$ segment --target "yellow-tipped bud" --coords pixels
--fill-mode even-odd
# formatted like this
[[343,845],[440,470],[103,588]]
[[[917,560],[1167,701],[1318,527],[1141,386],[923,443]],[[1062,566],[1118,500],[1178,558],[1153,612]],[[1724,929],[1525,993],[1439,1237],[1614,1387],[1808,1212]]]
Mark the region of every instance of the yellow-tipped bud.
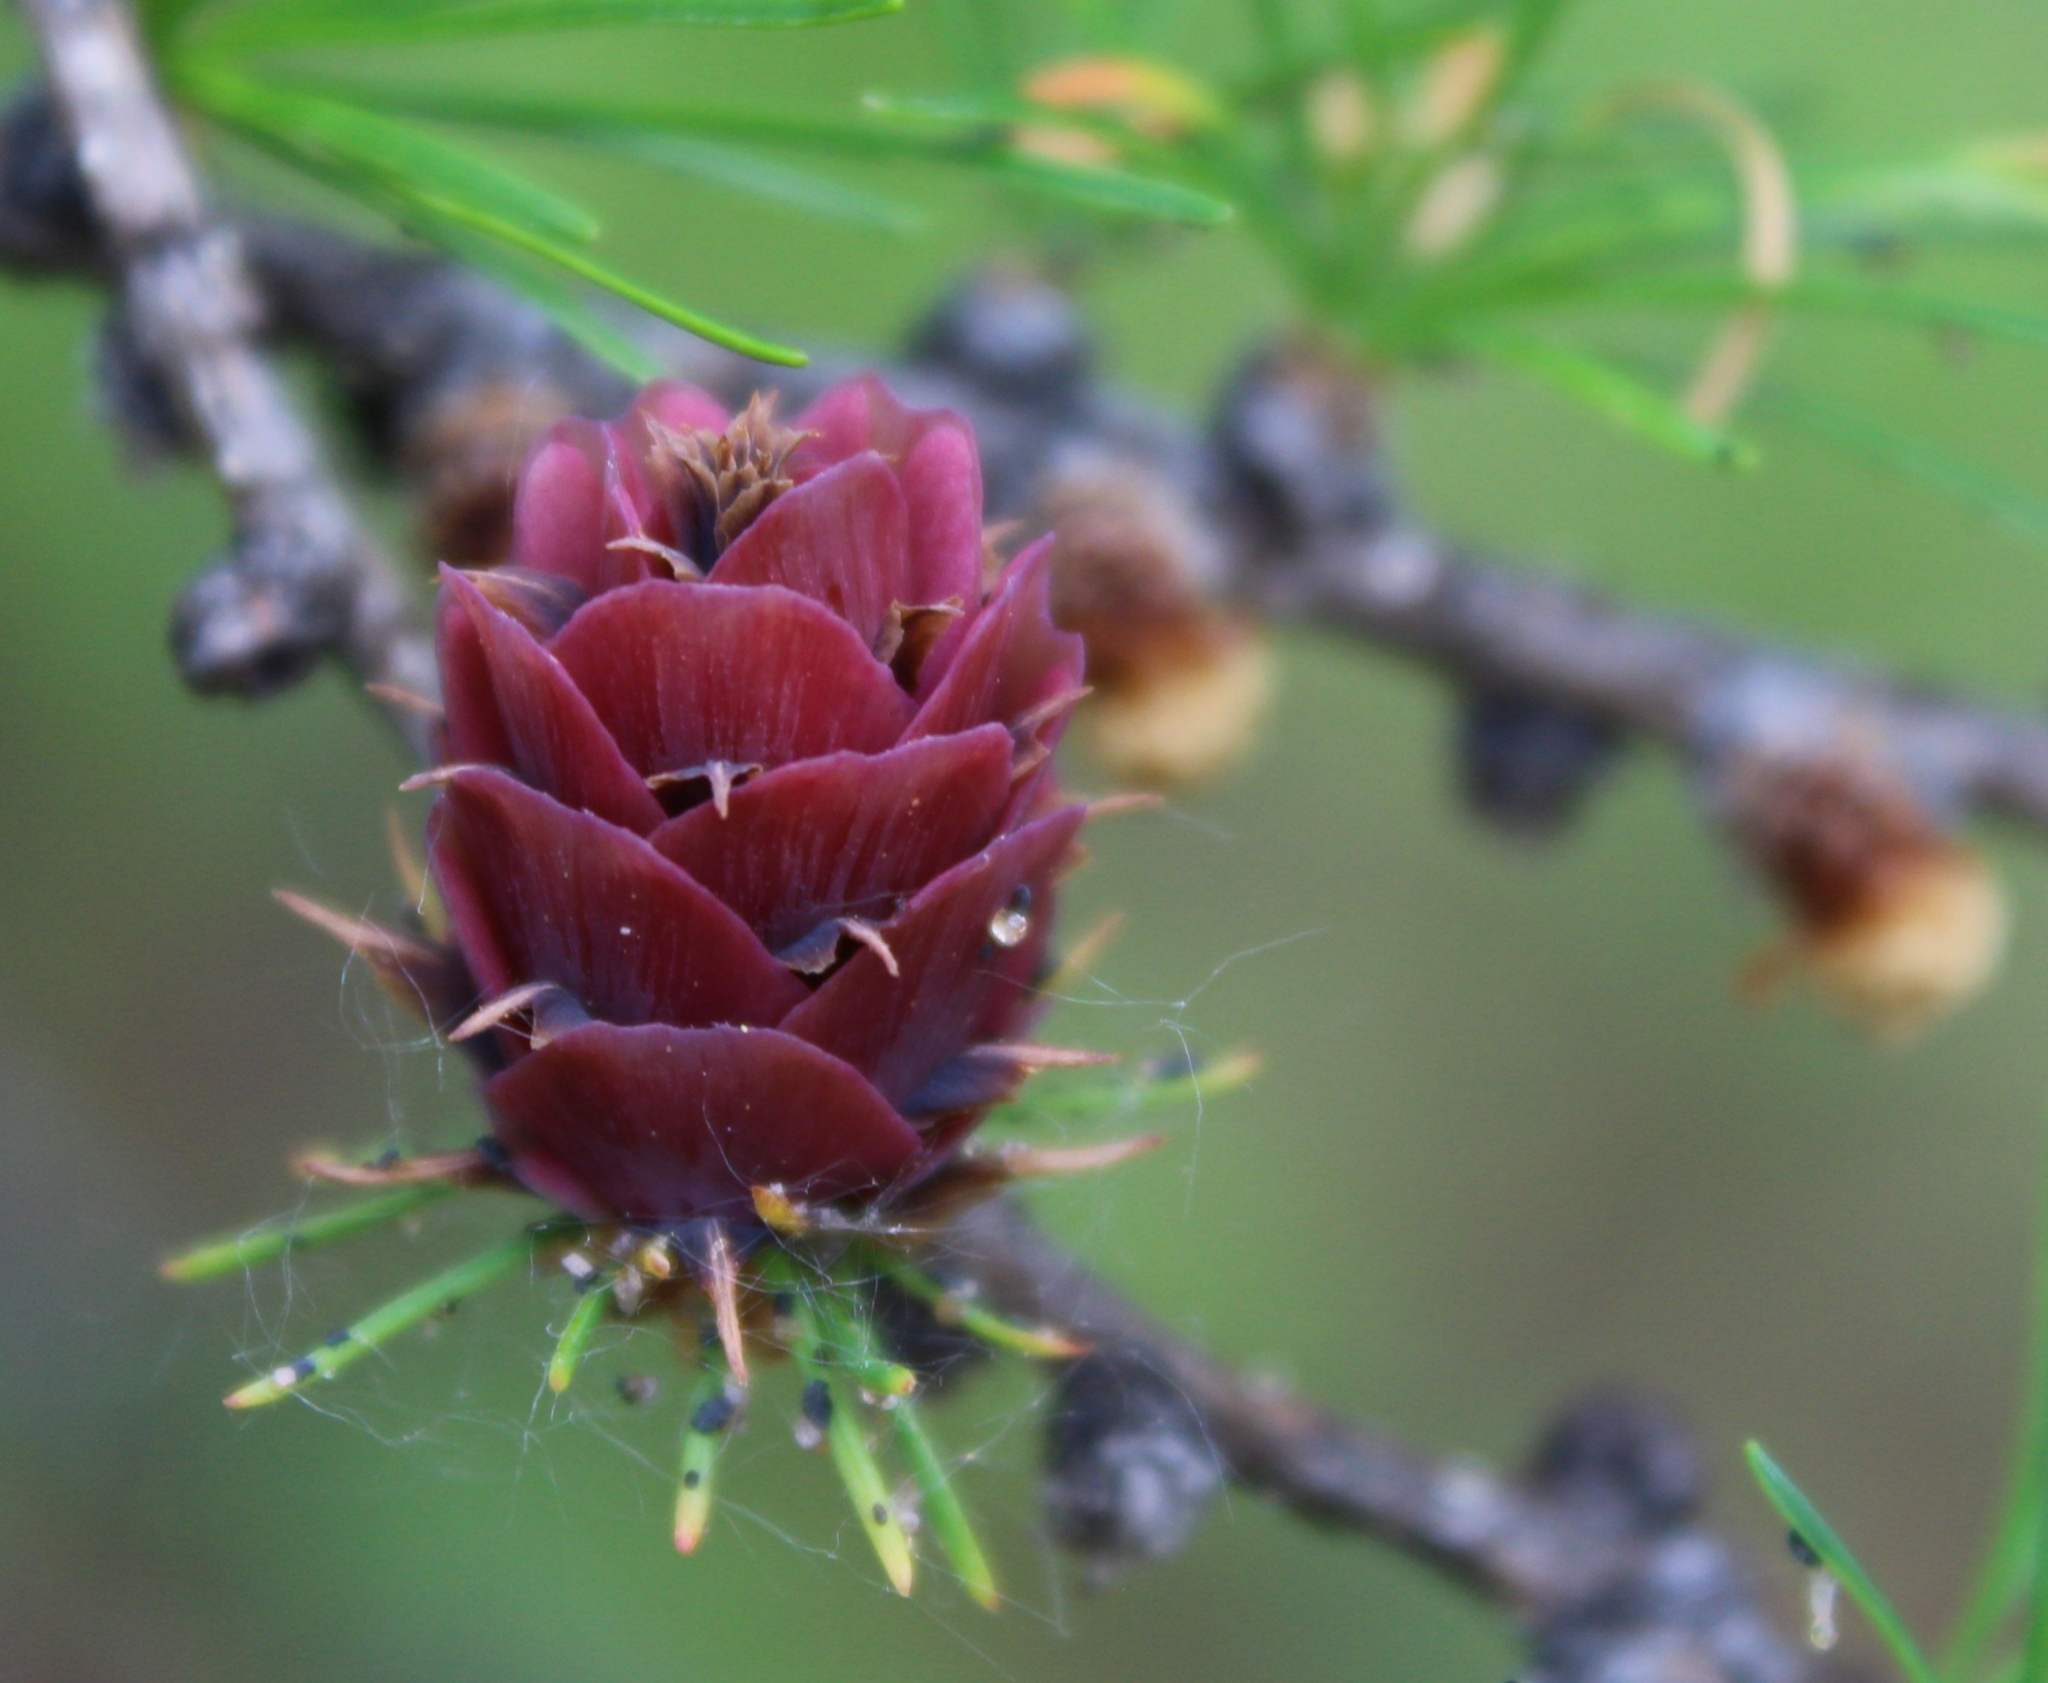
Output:
[[1315,151],[1327,163],[1338,166],[1356,163],[1369,152],[1377,136],[1380,122],[1366,81],[1356,70],[1346,67],[1328,71],[1311,85],[1305,99],[1304,117]]
[[1115,148],[1100,136],[1078,129],[1035,123],[1018,127],[1012,134],[1011,143],[1015,150],[1054,163],[1083,168],[1107,168],[1119,161]]
[[1477,119],[1496,91],[1506,60],[1506,42],[1499,28],[1487,24],[1454,37],[1431,58],[1425,66],[1403,118],[1404,137],[1419,148],[1435,147],[1456,139]]
[[1499,165],[1490,155],[1472,154],[1449,163],[1422,188],[1403,232],[1403,248],[1412,259],[1426,263],[1446,258],[1469,244],[1500,202],[1503,182]]
[[1216,125],[1222,112],[1216,99],[1203,85],[1176,68],[1148,59],[1129,56],[1095,55],[1059,61],[1036,70],[1025,80],[1022,91],[1029,100],[1053,109],[1104,116],[1152,139],[1171,139]]

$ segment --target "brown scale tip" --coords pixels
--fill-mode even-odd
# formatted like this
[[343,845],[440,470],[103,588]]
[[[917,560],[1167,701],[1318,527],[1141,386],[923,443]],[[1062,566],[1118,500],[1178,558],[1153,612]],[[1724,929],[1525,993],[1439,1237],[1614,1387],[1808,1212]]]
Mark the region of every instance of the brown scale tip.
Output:
[[1054,534],[1052,605],[1057,623],[1084,636],[1093,701],[1086,714],[1093,748],[1108,770],[1122,780],[1167,787],[1201,783],[1236,762],[1251,746],[1271,687],[1263,641],[1248,621],[1215,605],[1206,593],[1207,543],[1169,487],[1120,464],[1069,473],[1044,495],[1041,513]]
[[1887,1039],[1911,1039],[1976,997],[1994,976],[2004,951],[2008,918],[2001,885],[1980,853],[1939,826],[1899,780],[1857,765],[1823,762],[1759,768],[1738,780],[1733,833],[1770,884],[1791,922],[1788,940],[1755,960],[1744,977],[1747,992],[1764,995],[1792,973],[1803,975],[1824,999],[1851,1019]]
[[1120,779],[1165,789],[1203,784],[1238,763],[1251,750],[1271,695],[1271,674],[1263,639],[1246,624],[1219,615],[1203,628],[1204,636],[1179,650],[1180,660],[1161,659],[1144,688],[1102,699],[1087,722],[1090,742],[1104,767]]
[[756,393],[744,411],[722,431],[671,428],[649,418],[657,446],[651,464],[676,487],[690,490],[697,510],[700,562],[721,553],[777,498],[795,483],[786,470],[789,455],[809,434],[778,424],[773,418],[774,396]]
[[472,990],[460,957],[438,941],[391,929],[335,909],[288,890],[273,889],[273,898],[283,907],[332,938],[365,963],[387,995],[410,1012],[434,1025],[454,1020],[459,1010],[458,1003]]

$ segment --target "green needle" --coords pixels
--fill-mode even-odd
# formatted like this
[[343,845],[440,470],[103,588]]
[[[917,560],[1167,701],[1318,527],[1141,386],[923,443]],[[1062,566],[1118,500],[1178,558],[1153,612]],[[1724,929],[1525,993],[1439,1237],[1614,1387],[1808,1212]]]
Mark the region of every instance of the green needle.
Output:
[[550,1221],[538,1225],[423,1282],[331,1336],[314,1351],[243,1386],[225,1398],[228,1408],[242,1409],[272,1404],[314,1379],[325,1379],[340,1373],[399,1334],[422,1323],[449,1304],[461,1300],[530,1262],[535,1247],[545,1239],[578,1229],[580,1222]]
[[163,1277],[181,1284],[201,1281],[275,1261],[289,1252],[334,1243],[388,1224],[444,1198],[458,1189],[454,1182],[440,1181],[393,1188],[317,1216],[280,1218],[243,1233],[202,1242],[166,1260],[159,1269]]

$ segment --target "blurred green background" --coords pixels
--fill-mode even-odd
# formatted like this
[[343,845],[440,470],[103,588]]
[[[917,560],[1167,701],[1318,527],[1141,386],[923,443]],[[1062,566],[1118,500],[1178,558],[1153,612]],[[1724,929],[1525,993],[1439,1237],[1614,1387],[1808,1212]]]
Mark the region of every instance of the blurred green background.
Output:
[[[212,489],[183,468],[138,478],[93,415],[83,374],[92,298],[9,283],[1,293],[0,610],[0,1671],[30,1679],[685,1679],[1500,1678],[1515,1652],[1495,1617],[1371,1546],[1313,1533],[1241,1498],[1218,1510],[1187,1555],[1098,1596],[1074,1592],[1037,1538],[1030,1483],[1040,1396],[1025,1375],[983,1381],[937,1419],[953,1447],[984,1447],[967,1484],[1019,1606],[991,1620],[942,1587],[913,1606],[887,1597],[823,1467],[787,1449],[778,1390],[741,1445],[710,1547],[686,1564],[665,1541],[675,1389],[641,1412],[614,1402],[608,1372],[666,1368],[651,1340],[622,1347],[572,1410],[537,1394],[555,1291],[504,1290],[306,1406],[232,1419],[217,1404],[232,1378],[456,1250],[457,1215],[418,1241],[324,1259],[277,1280],[173,1291],[151,1269],[172,1243],[293,1203],[284,1157],[306,1142],[459,1141],[477,1128],[460,1068],[415,1045],[328,947],[268,902],[273,883],[362,904],[386,885],[381,816],[405,767],[335,676],[258,711],[188,698],[163,653],[170,594],[222,535]],[[1433,1445],[1515,1458],[1547,1411],[1589,1381],[1626,1377],[1680,1401],[1712,1446],[1720,1512],[1798,1590],[1733,1450],[1755,1432],[1797,1473],[1924,1632],[1947,1616],[1985,1528],[2016,1385],[2048,1073],[2048,851],[2032,836],[1992,839],[2017,903],[2017,949],[1992,997],[1906,1055],[1873,1049],[1803,1001],[1762,1014],[1734,1002],[1732,971],[1771,926],[1665,762],[1636,758],[1563,845],[1532,853],[1475,831],[1451,800],[1444,694],[1380,657],[1292,635],[1263,751],[1218,790],[1100,832],[1069,921],[1123,907],[1130,931],[1101,969],[1126,1002],[1069,1008],[1053,1032],[1137,1055],[1193,1037],[1265,1050],[1267,1073],[1140,1165],[1041,1197],[1044,1216],[1168,1320],[1322,1398]],[[2048,674],[2048,560],[1927,494],[1792,444],[1740,479],[1670,464],[1535,395],[1457,379],[1406,395],[1395,425],[1414,496],[1439,524],[1669,606],[1845,648],[2031,704]],[[1563,87],[1678,69],[1781,103],[1815,145],[1887,155],[1970,133],[2048,126],[2048,14],[2035,1],[1585,0],[1550,66]],[[620,261],[731,318],[804,338],[883,344],[997,228],[975,191],[936,184],[934,232],[909,240],[765,210],[646,171],[550,164],[607,210]],[[934,30],[911,15],[795,39],[593,35],[489,62],[666,89],[833,99],[938,75]],[[2041,363],[2001,352],[1958,364],[1926,346],[1842,332],[1798,337],[1783,364],[1835,399],[1904,419],[2037,486],[2048,485]],[[1119,378],[1189,406],[1284,301],[1228,233],[1107,276],[1089,297]],[[2048,271],[1986,260],[1970,283],[2039,304]]]

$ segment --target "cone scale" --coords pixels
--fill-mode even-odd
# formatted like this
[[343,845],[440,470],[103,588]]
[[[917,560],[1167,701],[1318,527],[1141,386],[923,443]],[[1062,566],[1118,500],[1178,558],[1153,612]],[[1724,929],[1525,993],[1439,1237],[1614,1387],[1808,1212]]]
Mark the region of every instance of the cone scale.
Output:
[[[678,1451],[675,1544],[692,1553],[715,1525],[715,1480],[725,1443],[748,1423],[754,1370],[781,1364],[803,1384],[799,1426],[829,1452],[891,1587],[909,1593],[917,1557],[896,1490],[915,1490],[933,1544],[975,1601],[995,1604],[995,1581],[913,1397],[919,1376],[890,1358],[871,1318],[877,1254],[899,1292],[953,1308],[914,1257],[953,1209],[1002,1185],[1024,1159],[968,1151],[974,1129],[1036,1070],[1100,1061],[1031,1045],[1058,889],[1087,810],[1060,795],[1052,755],[1082,686],[1082,643],[1052,623],[1046,543],[1001,563],[983,542],[979,456],[959,416],[907,408],[877,381],[834,388],[785,428],[758,403],[736,418],[691,387],[657,383],[616,420],[562,422],[529,454],[516,488],[510,556],[489,570],[441,569],[435,627],[445,706],[440,733],[425,869],[402,847],[411,928],[389,929],[288,894],[281,901],[356,953],[386,990],[473,1057],[489,1132],[476,1149],[365,1165],[308,1157],[303,1173],[369,1190],[358,1205],[199,1247],[165,1266],[171,1279],[200,1279],[376,1232],[463,1188],[527,1194],[548,1208],[499,1245],[442,1271],[228,1398],[251,1409],[327,1382],[466,1294],[525,1271],[563,1271],[576,1287],[547,1365],[547,1389],[572,1407],[605,1321],[670,1314],[695,1373]],[[1078,1348],[972,1310],[978,1332],[1044,1358]]]
[[479,574],[443,570],[436,631],[446,699],[443,764],[429,827],[431,869],[449,917],[448,962],[467,975],[494,1141],[512,1178],[572,1214],[689,1234],[714,1221],[743,1249],[762,1237],[752,1189],[772,1184],[798,1202],[849,1207],[896,1199],[942,1171],[981,1115],[1027,1072],[984,1050],[1018,1042],[1039,1010],[1033,984],[1083,808],[1061,800],[1049,757],[1082,674],[1080,642],[1051,625],[1044,547],[991,569],[982,542],[978,458],[964,421],[904,408],[876,381],[832,390],[786,429],[755,407],[734,421],[690,387],[654,385],[617,422],[563,422],[534,450],[519,481],[509,563]]
[[1256,1065],[1241,1057],[1105,1082],[1102,1055],[1030,1043],[1046,994],[1056,893],[1089,810],[1061,797],[1052,754],[1082,687],[1082,643],[1051,620],[1046,542],[1002,564],[983,542],[979,457],[959,416],[905,408],[878,381],[831,390],[787,428],[757,404],[736,418],[688,386],[651,385],[618,420],[563,422],[534,449],[518,479],[510,558],[482,572],[441,571],[435,625],[445,704],[428,826],[426,865],[396,846],[409,917],[394,929],[281,892],[279,901],[351,950],[391,996],[472,1057],[489,1132],[474,1148],[363,1163],[306,1155],[302,1175],[360,1190],[359,1202],[202,1244],[164,1264],[171,1280],[212,1278],[405,1224],[459,1190],[538,1199],[503,1242],[441,1271],[230,1394],[230,1407],[255,1409],[325,1385],[464,1297],[519,1274],[563,1273],[572,1287],[545,1370],[557,1406],[575,1407],[606,1323],[669,1316],[692,1376],[677,1455],[674,1543],[693,1554],[715,1527],[720,1461],[753,1413],[753,1382],[778,1367],[799,1385],[798,1441],[826,1450],[890,1587],[908,1594],[919,1568],[912,1521],[971,1600],[995,1607],[997,1583],[917,1400],[921,1378],[891,1354],[875,1306],[883,1289],[996,1350],[1058,1362],[1084,1351],[1059,1329],[1017,1326],[924,1273],[923,1250],[962,1206],[1024,1176],[1097,1171],[1158,1142],[975,1151],[970,1136],[1038,1070],[1056,1085],[1032,1110],[1068,1124],[1129,1115],[1237,1086]]

